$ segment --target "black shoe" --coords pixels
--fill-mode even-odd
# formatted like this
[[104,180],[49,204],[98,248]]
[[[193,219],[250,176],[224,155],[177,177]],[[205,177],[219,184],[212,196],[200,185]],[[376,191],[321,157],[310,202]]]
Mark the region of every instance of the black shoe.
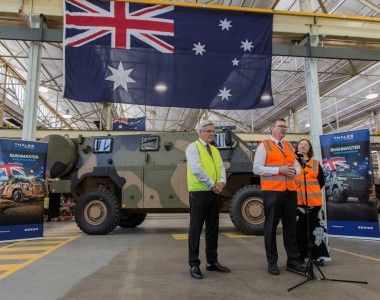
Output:
[[279,273],[279,269],[277,265],[278,264],[268,264],[268,273],[272,275],[279,275],[280,271]]
[[298,263],[295,263],[287,264],[286,269],[288,271],[300,274],[302,274],[302,275],[306,273],[306,268],[301,265],[301,264],[297,262]]
[[320,266],[318,267],[323,266],[324,266],[324,261],[322,260],[318,260],[314,262],[316,266]]
[[221,264],[217,262],[213,264],[207,264],[206,266],[206,270],[209,271],[215,271],[223,273],[229,273],[230,271],[230,269],[221,265]]
[[200,270],[199,266],[192,266],[190,269],[190,274],[193,278],[198,279],[202,279],[203,277],[203,276]]

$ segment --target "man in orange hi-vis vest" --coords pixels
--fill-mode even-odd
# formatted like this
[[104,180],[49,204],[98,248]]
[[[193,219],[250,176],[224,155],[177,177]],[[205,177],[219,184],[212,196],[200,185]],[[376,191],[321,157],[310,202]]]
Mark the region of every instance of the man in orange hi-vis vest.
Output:
[[287,259],[286,270],[301,273],[305,273],[305,268],[300,265],[298,255],[296,240],[296,231],[297,185],[295,179],[297,162],[292,145],[288,142],[283,140],[286,134],[287,128],[285,119],[277,119],[271,125],[271,138],[260,143],[255,152],[253,170],[255,174],[260,175],[261,188],[264,202],[265,218],[265,225],[264,234],[266,255],[268,264],[268,272],[273,275],[279,275],[279,269],[277,263],[278,257],[276,239],[276,230],[281,218],[283,229],[283,240],[287,255]]

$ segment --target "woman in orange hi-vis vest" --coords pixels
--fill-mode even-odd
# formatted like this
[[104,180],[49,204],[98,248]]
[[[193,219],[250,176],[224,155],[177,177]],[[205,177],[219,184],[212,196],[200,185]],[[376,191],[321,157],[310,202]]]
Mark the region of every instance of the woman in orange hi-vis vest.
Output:
[[318,266],[323,266],[324,261],[331,261],[329,253],[325,215],[322,206],[322,195],[321,188],[325,185],[325,180],[322,168],[318,160],[313,159],[313,150],[310,141],[306,139],[302,139],[297,143],[296,152],[297,159],[302,167],[300,172],[296,179],[298,184],[297,193],[297,242],[299,257],[301,261],[309,257],[308,250],[307,224],[305,206],[310,207],[309,219],[310,225],[311,241],[313,245],[312,252],[312,257]]

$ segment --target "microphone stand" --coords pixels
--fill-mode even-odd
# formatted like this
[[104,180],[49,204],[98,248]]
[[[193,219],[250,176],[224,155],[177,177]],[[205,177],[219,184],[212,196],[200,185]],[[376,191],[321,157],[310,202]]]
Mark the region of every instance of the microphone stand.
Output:
[[[330,281],[345,282],[352,283],[365,284],[369,283],[366,281],[346,280],[330,278],[327,278],[322,271],[313,258],[313,245],[311,227],[311,223],[310,218],[312,207],[308,205],[307,185],[306,178],[306,167],[311,168],[307,164],[305,159],[301,156],[297,156],[301,162],[300,163],[303,173],[303,182],[305,193],[305,210],[307,229],[308,251],[308,258],[305,273],[300,275],[307,277],[305,280],[291,287],[287,290],[288,292],[308,282],[313,280]],[[313,266],[317,268],[321,276],[322,277],[317,277],[314,272]]]

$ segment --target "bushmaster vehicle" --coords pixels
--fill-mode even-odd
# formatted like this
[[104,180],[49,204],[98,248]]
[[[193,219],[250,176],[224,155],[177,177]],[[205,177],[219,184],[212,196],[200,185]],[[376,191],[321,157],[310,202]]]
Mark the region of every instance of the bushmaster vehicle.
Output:
[[327,199],[332,199],[333,201],[338,203],[347,202],[348,197],[356,197],[361,202],[366,204],[369,200],[369,195],[372,190],[372,182],[368,180],[364,177],[354,172],[346,170],[336,170],[335,172],[329,173],[326,177],[326,183],[325,188]]
[[[147,213],[176,213],[189,211],[188,192],[186,182],[186,164],[185,149],[190,143],[198,138],[195,132],[159,132],[157,133],[139,133],[128,135],[112,135],[100,137],[81,137],[71,139],[58,135],[50,135],[42,139],[48,142],[47,175],[49,179],[50,197],[59,197],[62,193],[74,198],[76,202],[75,219],[80,229],[88,234],[106,234],[114,230],[118,225],[125,228],[136,227],[144,221]],[[259,186],[259,178],[252,173],[253,154],[251,147],[228,129],[222,129],[216,135],[215,141],[223,159],[227,175],[227,183],[222,195],[221,212],[229,212],[232,221],[238,230],[247,234],[263,234],[264,214],[263,203]]]
[[11,199],[16,202],[23,202],[26,198],[30,200],[35,200],[44,198],[45,194],[45,189],[43,181],[30,180],[26,178],[19,177],[15,177],[4,183],[1,189],[1,198],[7,198]]

